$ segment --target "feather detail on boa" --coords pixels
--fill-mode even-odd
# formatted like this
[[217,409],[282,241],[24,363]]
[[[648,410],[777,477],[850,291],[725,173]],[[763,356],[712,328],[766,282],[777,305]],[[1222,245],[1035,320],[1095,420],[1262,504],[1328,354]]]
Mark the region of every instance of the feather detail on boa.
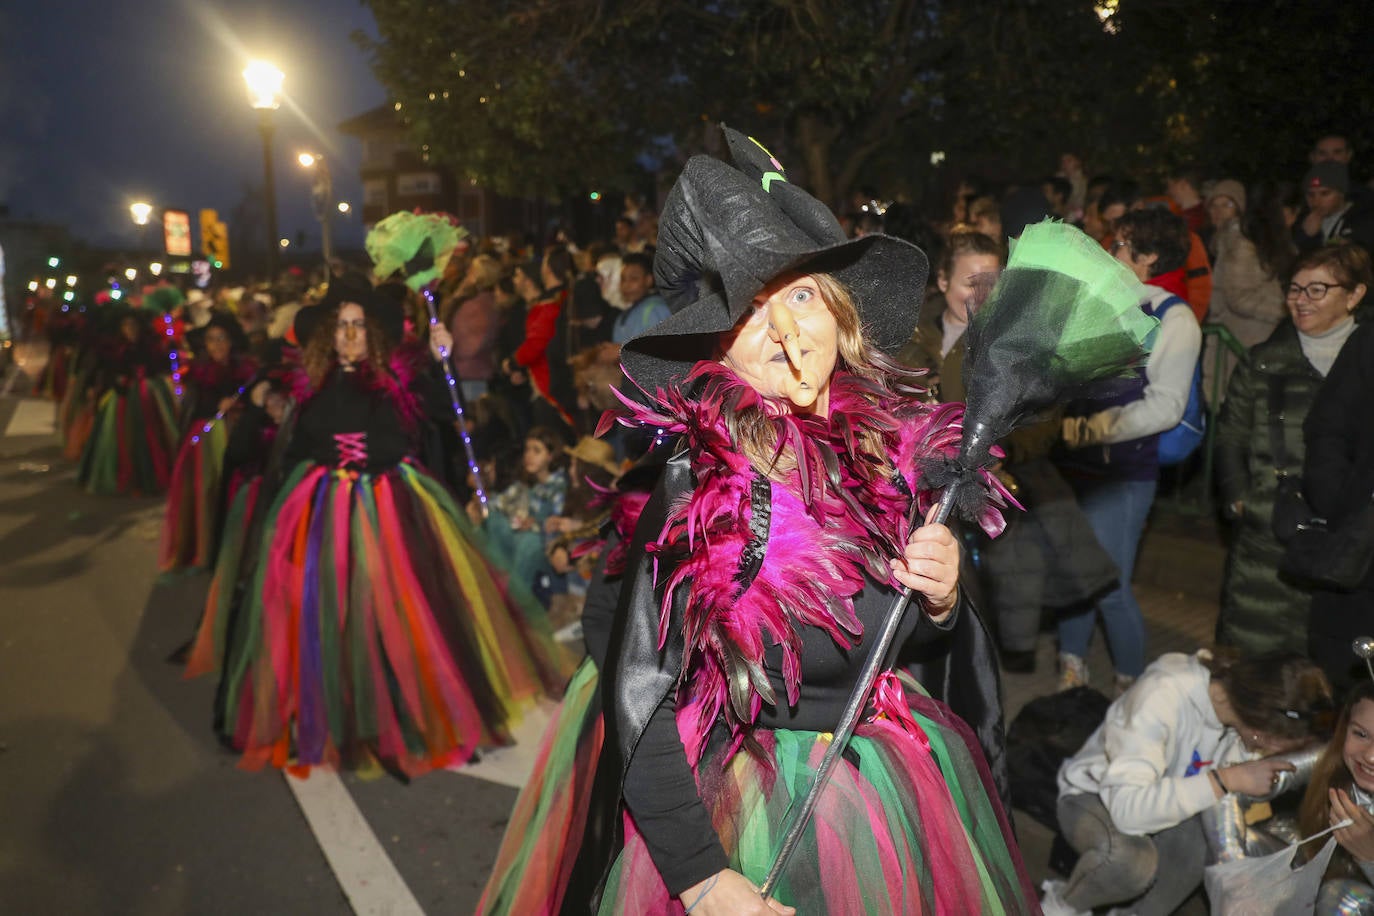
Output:
[[[675,592],[687,588],[683,621],[685,649],[679,680],[677,723],[691,765],[698,765],[713,725],[722,717],[730,728],[731,752],[750,744],[749,731],[765,704],[780,703],[764,666],[765,647],[780,645],[787,705],[798,703],[801,669],[801,626],[819,627],[843,648],[857,646],[864,635],[852,603],[868,576],[894,586],[887,560],[901,553],[910,533],[907,518],[913,497],[921,518],[940,495],[921,486],[920,469],[925,462],[951,458],[959,451],[963,404],[929,406],[901,397],[886,384],[837,371],[830,385],[830,418],[793,414],[761,395],[719,362],[700,362],[681,385],[654,393],[646,406],[621,396],[626,410],[601,422],[654,428],[683,440],[690,451],[695,488],[670,508],[659,537],[648,545],[658,579],[661,559],[677,560],[663,580],[658,644],[668,642]],[[776,426],[779,449],[791,448],[797,467],[774,481],[762,475],[730,438],[726,418],[733,410],[760,405]],[[988,496],[979,523],[993,537],[1005,526],[1000,509],[1015,502],[996,478],[984,471],[979,476]],[[863,441],[875,435],[885,446],[877,457],[862,451]],[[753,494],[760,484],[772,492],[767,506],[755,506]]]
[[[424,413],[424,405],[417,389],[417,379],[427,368],[428,353],[421,347],[404,344],[393,350],[383,371],[379,371],[370,362],[361,364],[356,371],[360,380],[366,389],[381,392],[398,411],[407,430],[414,432],[419,426]],[[319,389],[312,389],[308,376],[303,368],[293,368],[288,379],[288,387],[297,405],[303,405],[317,394]],[[319,388],[323,389],[340,370],[336,363],[325,376]]]

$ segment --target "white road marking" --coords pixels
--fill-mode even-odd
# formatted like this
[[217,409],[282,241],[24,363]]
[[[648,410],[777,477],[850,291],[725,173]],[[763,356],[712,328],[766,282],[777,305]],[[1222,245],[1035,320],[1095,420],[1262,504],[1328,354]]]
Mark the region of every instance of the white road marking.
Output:
[[542,737],[557,707],[551,703],[542,703],[527,712],[521,721],[513,730],[513,736],[516,742],[513,746],[483,750],[478,762],[451,768],[450,772],[481,779],[518,789],[523,787],[530,777]]
[[424,912],[336,773],[315,767],[308,778],[302,779],[286,774],[285,778],[354,913],[360,916],[424,916]]
[[55,424],[56,407],[52,401],[40,399],[25,399],[18,402],[6,428],[5,436],[53,435],[56,431]]

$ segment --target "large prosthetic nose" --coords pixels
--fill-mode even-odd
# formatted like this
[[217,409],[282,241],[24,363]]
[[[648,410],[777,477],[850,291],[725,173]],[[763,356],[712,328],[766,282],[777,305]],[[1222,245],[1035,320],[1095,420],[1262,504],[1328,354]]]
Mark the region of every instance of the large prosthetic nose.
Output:
[[803,365],[803,353],[800,343],[800,329],[791,308],[784,300],[770,302],[768,332],[771,340],[781,346],[788,361],[790,370],[783,385],[785,397],[798,407],[809,408],[816,402],[821,390],[821,379],[817,378],[814,366],[809,368]]
[[794,315],[788,305],[781,300],[769,304],[769,338],[782,347],[794,372],[799,374],[802,370],[802,354],[799,341],[800,331]]

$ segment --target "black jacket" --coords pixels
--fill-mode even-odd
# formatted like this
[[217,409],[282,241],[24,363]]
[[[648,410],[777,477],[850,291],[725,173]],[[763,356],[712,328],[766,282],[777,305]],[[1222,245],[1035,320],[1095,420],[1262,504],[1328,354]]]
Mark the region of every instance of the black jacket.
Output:
[[[670,639],[661,651],[658,646],[660,596],[656,593],[653,563],[644,549],[646,542],[657,537],[670,506],[691,491],[693,484],[689,458],[684,451],[668,462],[658,487],[641,516],[620,590],[602,677],[606,736],[595,782],[588,823],[562,911],[569,914],[595,912],[606,872],[622,844],[621,796],[627,763],[655,711],[676,684],[685,648],[680,625],[669,625]],[[962,592],[953,620],[941,632],[924,617],[898,658],[936,699],[944,701],[970,725],[983,749],[1004,807],[1010,811],[998,667],[994,644],[978,614]],[[673,618],[681,619],[687,596],[681,589],[674,603]],[[663,582],[672,574],[665,559],[660,565],[658,579]]]

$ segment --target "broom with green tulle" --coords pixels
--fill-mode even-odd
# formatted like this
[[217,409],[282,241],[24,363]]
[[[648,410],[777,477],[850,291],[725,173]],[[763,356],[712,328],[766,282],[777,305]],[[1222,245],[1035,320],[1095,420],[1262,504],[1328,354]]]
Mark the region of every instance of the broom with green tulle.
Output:
[[[924,484],[944,491],[931,522],[944,524],[952,513],[975,522],[983,512],[985,491],[975,478],[992,460],[990,448],[1014,429],[1057,403],[1128,379],[1145,361],[1159,324],[1139,307],[1143,297],[1138,280],[1088,236],[1064,223],[1046,222],[1030,226],[1012,245],[1009,262],[983,304],[975,310],[967,331],[963,376],[968,397],[958,458],[922,468]],[[889,610],[808,791],[793,816],[760,892],[770,898],[861,715],[913,595],[905,587]],[[921,522],[913,515],[909,527]]]
[[[427,307],[431,329],[439,324],[433,285],[442,275],[457,245],[468,236],[468,231],[444,213],[400,211],[378,222],[369,232],[365,241],[365,247],[374,265],[374,272],[384,280],[399,271],[403,274],[406,286],[422,295]],[[447,349],[440,348],[440,360],[456,422],[455,427],[462,441],[479,508],[484,518],[488,512],[488,502],[474,448],[466,426],[464,410]]]

